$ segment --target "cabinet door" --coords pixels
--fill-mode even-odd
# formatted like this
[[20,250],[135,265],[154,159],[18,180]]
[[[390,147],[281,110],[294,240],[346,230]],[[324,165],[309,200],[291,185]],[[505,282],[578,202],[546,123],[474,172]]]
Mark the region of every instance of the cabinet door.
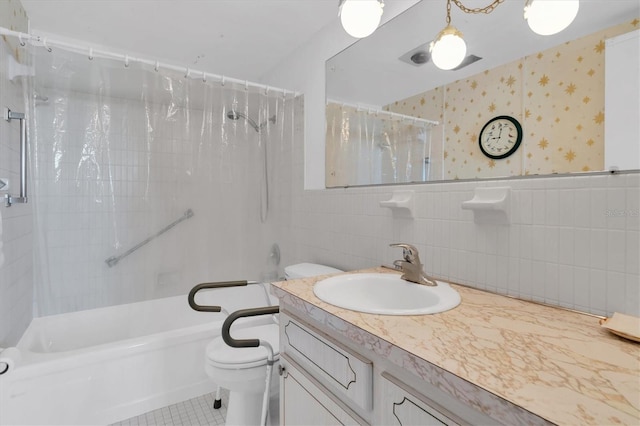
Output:
[[373,402],[373,363],[367,359],[343,346],[326,334],[289,315],[281,313],[281,336],[280,340],[281,352],[286,354],[328,389],[341,398],[346,397],[360,408],[366,411],[371,411]]
[[295,362],[285,356],[281,356],[281,365],[283,369],[281,375],[280,419],[282,425],[289,425],[296,426],[300,425],[319,426],[340,424],[345,425],[366,425],[367,423],[343,404],[307,373],[302,370]]
[[383,390],[382,411],[381,409],[382,420],[382,424],[389,425],[414,426],[428,426],[455,425],[466,424],[450,412],[387,373],[383,373],[381,382]]

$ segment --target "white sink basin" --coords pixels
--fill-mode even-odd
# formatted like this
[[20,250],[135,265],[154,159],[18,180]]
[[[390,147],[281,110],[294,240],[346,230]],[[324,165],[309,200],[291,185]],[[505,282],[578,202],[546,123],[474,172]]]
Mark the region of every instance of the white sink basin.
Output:
[[456,307],[460,302],[460,294],[446,283],[438,281],[438,286],[432,287],[401,280],[400,275],[377,273],[358,273],[335,276],[317,282],[314,287],[314,294],[323,301],[342,308],[367,313],[389,315],[415,315],[439,313]]

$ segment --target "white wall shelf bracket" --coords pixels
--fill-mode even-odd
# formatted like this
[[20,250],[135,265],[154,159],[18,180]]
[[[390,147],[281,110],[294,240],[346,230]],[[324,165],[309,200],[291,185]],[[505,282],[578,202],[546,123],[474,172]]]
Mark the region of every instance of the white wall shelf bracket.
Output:
[[475,191],[473,199],[462,202],[462,209],[468,210],[472,210],[474,214],[474,223],[479,224],[506,225],[510,224],[510,187],[495,187],[489,188],[477,187]]
[[398,217],[413,218],[414,202],[414,191],[393,191],[391,199],[386,201],[380,201],[379,204],[382,207],[388,208],[392,209],[393,215]]

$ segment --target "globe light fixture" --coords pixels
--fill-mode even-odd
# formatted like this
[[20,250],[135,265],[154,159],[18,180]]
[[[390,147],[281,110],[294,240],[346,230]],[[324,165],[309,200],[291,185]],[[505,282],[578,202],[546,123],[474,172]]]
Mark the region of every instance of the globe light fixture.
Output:
[[[452,2],[465,13],[474,14],[488,14],[506,0],[495,0],[487,6],[479,8],[470,8],[462,4],[461,0],[447,0],[447,14],[446,19],[447,25],[437,36],[430,46],[431,61],[439,68],[445,70],[455,69],[464,61],[466,54],[466,45],[461,32],[451,25],[451,6]],[[579,7],[579,0],[526,0],[524,11],[524,16],[531,30],[540,35],[550,35],[555,34],[563,30],[571,24],[577,15]]]
[[460,65],[466,56],[467,47],[461,32],[449,24],[440,32],[432,43],[430,49],[431,59],[436,66],[443,70],[450,70],[455,68]]
[[342,25],[345,31],[354,38],[363,38],[372,34],[377,28],[381,20],[384,4],[383,0],[340,0],[339,9],[339,13]]
[[431,59],[437,67],[443,70],[450,70],[455,68],[462,63],[466,55],[466,45],[461,32],[451,25],[451,0],[447,0],[447,10],[446,21],[447,25],[443,30],[439,32],[435,39],[430,46]]
[[532,31],[540,35],[553,35],[567,28],[573,21],[578,13],[579,5],[579,0],[527,0],[524,9],[524,17]]

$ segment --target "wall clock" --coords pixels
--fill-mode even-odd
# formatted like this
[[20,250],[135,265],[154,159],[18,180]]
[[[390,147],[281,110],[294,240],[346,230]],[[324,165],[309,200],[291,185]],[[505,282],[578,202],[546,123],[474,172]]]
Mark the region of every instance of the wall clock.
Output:
[[514,118],[510,116],[497,116],[488,121],[481,130],[479,138],[479,143],[482,153],[486,156],[493,159],[502,159],[507,157],[514,153],[518,148],[522,140],[522,128],[519,122]]

